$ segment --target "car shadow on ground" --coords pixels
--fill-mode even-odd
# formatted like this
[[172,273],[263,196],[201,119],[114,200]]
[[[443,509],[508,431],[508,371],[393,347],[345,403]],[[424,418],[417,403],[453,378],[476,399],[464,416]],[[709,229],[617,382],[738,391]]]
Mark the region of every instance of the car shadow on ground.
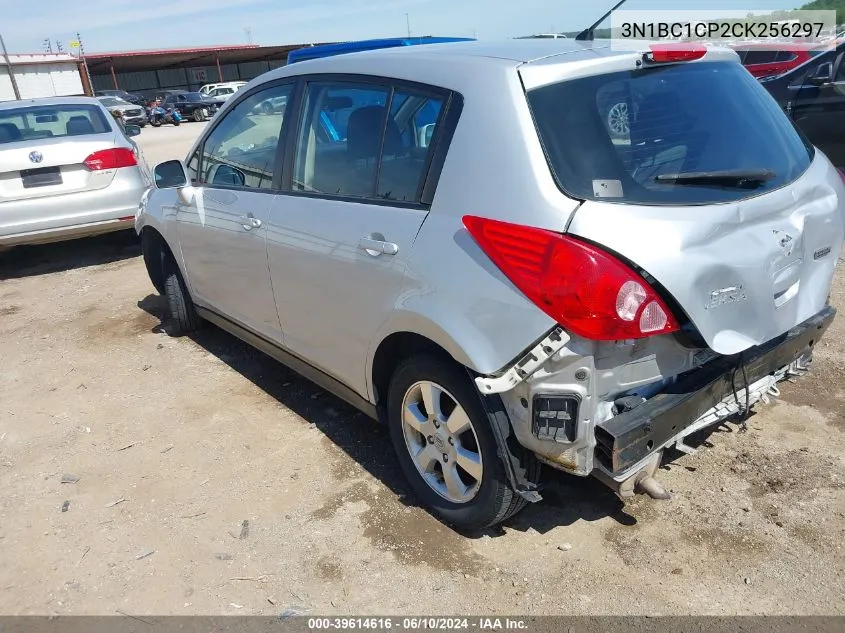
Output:
[[[195,343],[224,362],[280,403],[317,428],[350,457],[390,489],[405,506],[420,507],[407,483],[392,450],[387,429],[365,415],[277,361],[213,325],[208,324],[190,337]],[[571,525],[579,521],[593,522],[609,517],[622,526],[635,526],[638,520],[625,510],[625,504],[606,486],[594,478],[580,478],[545,467],[543,475],[542,502],[531,505],[499,526],[477,533],[464,534],[470,538],[504,536],[506,529],[524,532],[531,530],[544,534],[558,527]],[[160,296],[150,295],[138,302],[138,307],[161,321],[151,331],[158,333],[166,330],[166,301]],[[706,442],[707,433],[687,442],[694,447]],[[669,455],[669,464],[683,453]]]
[[26,245],[0,251],[0,280],[8,280],[66,271],[86,267],[112,263],[136,257],[141,254],[140,241],[134,231],[130,229],[101,235],[42,245]]

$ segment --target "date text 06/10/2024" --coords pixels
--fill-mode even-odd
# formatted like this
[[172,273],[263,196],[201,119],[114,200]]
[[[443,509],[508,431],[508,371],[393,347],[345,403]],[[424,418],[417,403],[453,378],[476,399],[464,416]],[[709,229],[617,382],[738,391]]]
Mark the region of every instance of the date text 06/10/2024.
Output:
[[308,619],[308,629],[313,630],[388,630],[393,629],[410,631],[427,630],[443,631],[450,630],[473,630],[492,631],[515,630],[527,631],[528,626],[525,620],[516,618],[484,617],[477,618],[411,617],[349,617],[345,618],[341,617],[323,618],[313,617]]

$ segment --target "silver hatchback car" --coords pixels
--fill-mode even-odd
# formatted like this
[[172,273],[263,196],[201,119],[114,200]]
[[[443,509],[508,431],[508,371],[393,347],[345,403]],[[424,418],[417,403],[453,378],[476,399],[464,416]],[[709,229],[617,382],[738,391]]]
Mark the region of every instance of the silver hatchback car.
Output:
[[131,138],[142,132],[137,125],[120,125],[98,99],[86,97],[54,97],[0,103],[0,249],[23,244],[38,244],[132,228],[139,200],[152,182],[152,175],[138,147]]
[[[805,141],[732,51],[645,43],[639,52],[612,51],[606,41],[516,40],[504,43],[449,43],[349,54],[291,65],[260,76],[233,96],[190,151],[187,160],[162,163],[154,169],[155,186],[142,201],[136,223],[152,283],[169,302],[173,333],[185,333],[206,319],[260,348],[387,425],[401,465],[419,499],[444,522],[471,530],[500,522],[541,497],[540,464],[605,481],[622,499],[637,493],[668,497],[654,475],[665,449],[694,450],[684,442],[692,433],[725,420],[776,393],[778,381],[803,371],[835,313],[827,298],[845,234],[845,183],[825,156]],[[610,128],[608,111],[624,102],[630,118],[624,134]],[[268,115],[255,106],[272,98],[286,106]]]

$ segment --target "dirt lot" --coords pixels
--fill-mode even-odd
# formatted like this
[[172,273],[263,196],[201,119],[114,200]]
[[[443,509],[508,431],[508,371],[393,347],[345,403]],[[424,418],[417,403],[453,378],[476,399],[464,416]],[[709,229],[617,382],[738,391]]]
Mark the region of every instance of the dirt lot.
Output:
[[[0,257],[0,614],[277,614],[289,607],[322,614],[488,613],[575,614],[845,614],[845,369],[845,317],[840,316],[818,349],[814,375],[784,388],[781,401],[758,409],[744,434],[731,424],[701,438],[699,454],[675,458],[660,474],[674,499],[660,502],[639,498],[625,506],[598,483],[553,474],[545,503],[531,507],[500,529],[469,537],[450,531],[413,504],[383,430],[325,392],[223,332],[210,327],[193,338],[171,339],[159,328],[162,305],[145,274],[137,243],[131,234],[21,250]],[[182,155],[199,126],[186,124],[179,129],[145,130],[140,139],[150,161]],[[840,270],[831,301],[845,309],[845,277]]]

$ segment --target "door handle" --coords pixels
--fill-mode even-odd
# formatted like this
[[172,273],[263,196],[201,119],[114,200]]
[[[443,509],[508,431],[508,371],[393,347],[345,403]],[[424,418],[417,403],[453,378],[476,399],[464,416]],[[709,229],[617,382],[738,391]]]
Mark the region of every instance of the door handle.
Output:
[[262,226],[262,221],[256,218],[250,213],[245,216],[241,216],[239,220],[243,229],[248,231]]
[[383,254],[388,255],[396,255],[399,249],[398,245],[394,243],[385,241],[382,239],[375,239],[372,237],[368,237],[359,239],[359,248],[363,250],[373,257],[377,257]]

